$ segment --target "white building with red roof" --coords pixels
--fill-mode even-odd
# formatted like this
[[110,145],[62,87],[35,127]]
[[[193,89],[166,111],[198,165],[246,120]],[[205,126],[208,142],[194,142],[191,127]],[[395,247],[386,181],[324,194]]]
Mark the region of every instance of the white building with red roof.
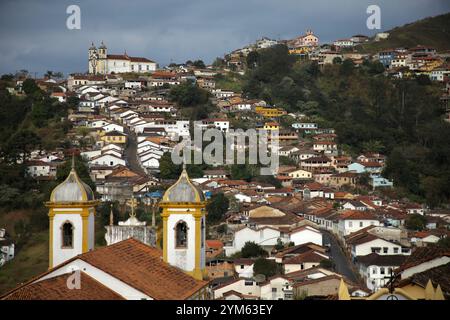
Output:
[[107,48],[102,41],[101,47],[96,48],[94,44],[89,48],[89,74],[100,74],[123,73],[128,73],[132,72],[137,73],[147,73],[154,72],[157,68],[157,63],[149,59],[142,57],[135,57],[129,56],[126,52],[120,55],[116,54],[107,54]]

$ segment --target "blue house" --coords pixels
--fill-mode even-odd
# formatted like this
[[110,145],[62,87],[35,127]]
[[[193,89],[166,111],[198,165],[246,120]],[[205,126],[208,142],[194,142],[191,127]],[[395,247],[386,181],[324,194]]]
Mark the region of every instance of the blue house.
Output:
[[387,68],[391,65],[392,61],[395,57],[396,56],[396,52],[394,51],[382,51],[378,53],[379,59],[379,60],[383,65],[383,66]]

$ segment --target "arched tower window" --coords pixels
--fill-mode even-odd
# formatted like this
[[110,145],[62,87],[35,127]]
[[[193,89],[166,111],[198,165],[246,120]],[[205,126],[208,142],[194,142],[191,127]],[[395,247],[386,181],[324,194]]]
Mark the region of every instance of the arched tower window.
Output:
[[65,222],[62,226],[62,247],[65,248],[73,248],[73,228],[74,230],[72,223],[68,222]]
[[186,222],[182,221],[180,221],[176,224],[175,229],[175,238],[176,248],[187,248],[187,232],[188,228]]

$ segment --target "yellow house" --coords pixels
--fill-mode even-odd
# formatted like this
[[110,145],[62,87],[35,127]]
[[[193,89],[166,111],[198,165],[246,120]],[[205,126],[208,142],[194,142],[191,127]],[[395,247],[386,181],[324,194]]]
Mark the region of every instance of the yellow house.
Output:
[[279,124],[276,122],[267,122],[266,124],[265,122],[263,129],[266,130],[279,130],[280,128],[279,129]]
[[278,108],[273,108],[260,106],[256,106],[255,108],[255,112],[265,117],[278,117],[283,115],[286,114],[286,111]]
[[110,131],[101,136],[101,140],[107,143],[121,144],[125,144],[127,141],[127,135],[118,131]]

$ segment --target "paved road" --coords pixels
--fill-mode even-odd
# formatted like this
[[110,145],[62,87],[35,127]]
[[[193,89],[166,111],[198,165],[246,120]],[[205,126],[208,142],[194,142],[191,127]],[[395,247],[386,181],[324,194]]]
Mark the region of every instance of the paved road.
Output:
[[328,253],[335,265],[335,271],[338,273],[343,275],[351,281],[358,283],[359,281],[353,270],[351,266],[351,262],[350,262],[337,241],[334,235],[333,235],[327,231],[322,230],[323,233],[324,245],[331,244],[330,250]]
[[124,151],[124,155],[127,162],[129,168],[134,171],[143,175],[147,175],[143,169],[139,164],[137,157],[137,140],[136,136],[133,131],[132,133],[127,127],[124,128],[125,132],[128,136],[128,142],[126,147]]

